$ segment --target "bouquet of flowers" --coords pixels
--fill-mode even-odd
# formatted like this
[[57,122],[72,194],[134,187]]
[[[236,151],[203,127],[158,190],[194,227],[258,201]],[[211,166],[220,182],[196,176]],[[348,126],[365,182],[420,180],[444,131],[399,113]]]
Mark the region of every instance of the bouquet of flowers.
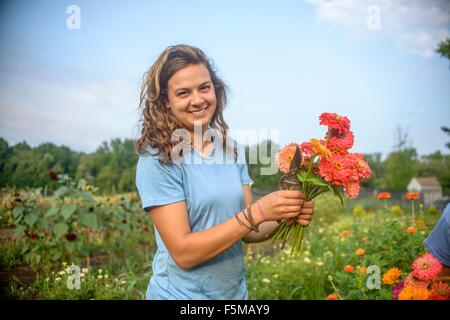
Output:
[[388,285],[395,285],[392,290],[392,300],[450,300],[450,277],[446,276],[441,276],[442,264],[430,253],[425,253],[414,261],[411,267],[412,271],[403,280],[399,280],[402,273],[398,268],[390,268],[383,276],[383,282]]
[[[361,181],[370,177],[371,169],[361,154],[348,152],[354,143],[354,135],[350,128],[350,121],[347,117],[332,113],[322,113],[319,118],[320,124],[328,127],[324,140],[314,139],[300,144],[292,143],[284,147],[276,154],[275,159],[282,174],[280,181],[280,188],[284,190],[299,190],[303,192],[307,201],[311,200],[319,195],[329,191],[334,194],[343,206],[342,189],[347,198],[355,198],[359,194]],[[301,252],[304,226],[294,223],[294,219],[285,219],[281,224],[274,236],[273,241],[282,240],[282,248],[288,240],[291,246],[291,255],[297,255]]]

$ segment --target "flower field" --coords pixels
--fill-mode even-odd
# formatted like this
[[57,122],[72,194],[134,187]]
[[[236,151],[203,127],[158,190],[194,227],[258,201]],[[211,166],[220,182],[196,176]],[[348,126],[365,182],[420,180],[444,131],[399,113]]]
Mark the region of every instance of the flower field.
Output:
[[[138,196],[133,193],[108,197],[95,195],[96,189],[83,180],[74,182],[67,178],[61,180],[62,186],[51,196],[43,197],[40,190],[3,190],[1,194],[0,229],[0,272],[3,297],[18,299],[143,299],[145,290],[151,275],[151,261],[155,246],[152,224],[147,214],[141,210]],[[396,268],[405,275],[409,272],[412,262],[425,252],[423,241],[441,215],[439,211],[421,207],[419,199],[404,200],[392,206],[386,197],[347,200],[344,210],[332,196],[323,195],[316,198],[316,215],[311,226],[305,229],[303,252],[298,257],[289,256],[289,246],[280,251],[278,242],[245,245],[247,278],[251,299],[391,299],[396,273],[390,269]]]

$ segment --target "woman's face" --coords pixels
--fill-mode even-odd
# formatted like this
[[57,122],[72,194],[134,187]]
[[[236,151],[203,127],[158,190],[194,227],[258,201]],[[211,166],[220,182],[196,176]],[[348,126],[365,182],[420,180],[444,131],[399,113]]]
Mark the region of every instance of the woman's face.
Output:
[[203,133],[207,128],[217,107],[216,97],[214,87],[208,69],[202,64],[194,64],[182,69],[176,72],[168,81],[168,102],[166,107],[170,109],[172,113],[189,131],[194,132],[194,125],[201,125]]

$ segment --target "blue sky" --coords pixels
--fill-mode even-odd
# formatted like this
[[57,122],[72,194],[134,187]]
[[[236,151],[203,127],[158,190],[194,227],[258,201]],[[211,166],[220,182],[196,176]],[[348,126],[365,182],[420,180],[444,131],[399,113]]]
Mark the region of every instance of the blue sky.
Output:
[[[93,152],[105,139],[137,137],[139,90],[142,77],[162,50],[168,45],[185,43],[201,47],[214,62],[219,73],[230,88],[230,101],[224,117],[232,129],[279,129],[281,143],[300,142],[324,135],[324,128],[317,123],[321,112],[336,112],[350,117],[356,138],[354,151],[369,153],[375,152],[390,153],[395,143],[395,130],[399,126],[408,131],[411,144],[423,155],[439,150],[448,154],[445,144],[450,139],[439,127],[450,126],[450,62],[434,53],[437,43],[450,36],[450,5],[448,1],[353,1],[349,0],[267,1],[50,1],[31,1],[18,0],[0,3],[0,135],[13,144],[25,140],[33,146],[48,141],[80,151]],[[69,15],[66,11],[69,5],[77,5],[80,10],[81,29],[70,30],[65,26]]]

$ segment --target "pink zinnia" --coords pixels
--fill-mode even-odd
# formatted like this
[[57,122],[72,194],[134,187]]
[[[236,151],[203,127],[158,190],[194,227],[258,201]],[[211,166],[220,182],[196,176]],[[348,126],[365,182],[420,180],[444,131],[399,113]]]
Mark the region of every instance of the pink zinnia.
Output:
[[368,164],[364,159],[364,158],[362,154],[355,153],[351,153],[346,156],[348,158],[352,165],[352,175],[351,180],[355,182],[359,182],[370,177],[371,175],[371,170]]
[[439,297],[439,300],[446,300],[450,299],[450,286],[447,284],[441,281],[437,282],[436,282],[432,285],[430,295],[433,297]]
[[336,130],[329,130],[326,135],[325,140],[331,133],[331,137],[328,142],[327,146],[332,152],[342,154],[346,154],[351,147],[353,146],[354,142],[354,136],[352,132],[353,131],[347,131],[340,135],[336,134]]
[[428,281],[434,279],[441,272],[442,268],[442,264],[434,257],[430,253],[426,253],[414,261],[412,265],[412,270],[413,268],[412,275],[418,279],[424,281]]
[[356,198],[358,195],[360,191],[360,184],[356,182],[351,182],[344,185],[344,192],[347,197],[351,199]]
[[401,291],[405,285],[405,281],[403,279],[399,284],[399,285],[393,287],[392,292],[392,300],[398,300],[398,296]]
[[340,155],[336,154],[329,160],[325,159],[321,159],[319,163],[319,174],[323,177],[325,181],[332,183],[334,185],[344,185],[350,182],[349,178],[352,174],[351,165],[348,160],[350,160]]
[[314,153],[312,146],[310,142],[305,142],[300,145],[300,149],[302,152],[303,153],[307,155],[313,155]]
[[319,116],[321,126],[322,125],[326,125],[329,129],[333,129],[337,131],[336,134],[341,135],[345,132],[349,131],[350,129],[350,121],[347,117],[338,115],[339,114],[333,113],[325,113],[327,112],[323,113]]
[[290,144],[282,148],[275,156],[275,160],[278,165],[280,169],[283,173],[287,173],[289,172],[292,160],[294,157],[296,149],[297,144],[293,143]]

